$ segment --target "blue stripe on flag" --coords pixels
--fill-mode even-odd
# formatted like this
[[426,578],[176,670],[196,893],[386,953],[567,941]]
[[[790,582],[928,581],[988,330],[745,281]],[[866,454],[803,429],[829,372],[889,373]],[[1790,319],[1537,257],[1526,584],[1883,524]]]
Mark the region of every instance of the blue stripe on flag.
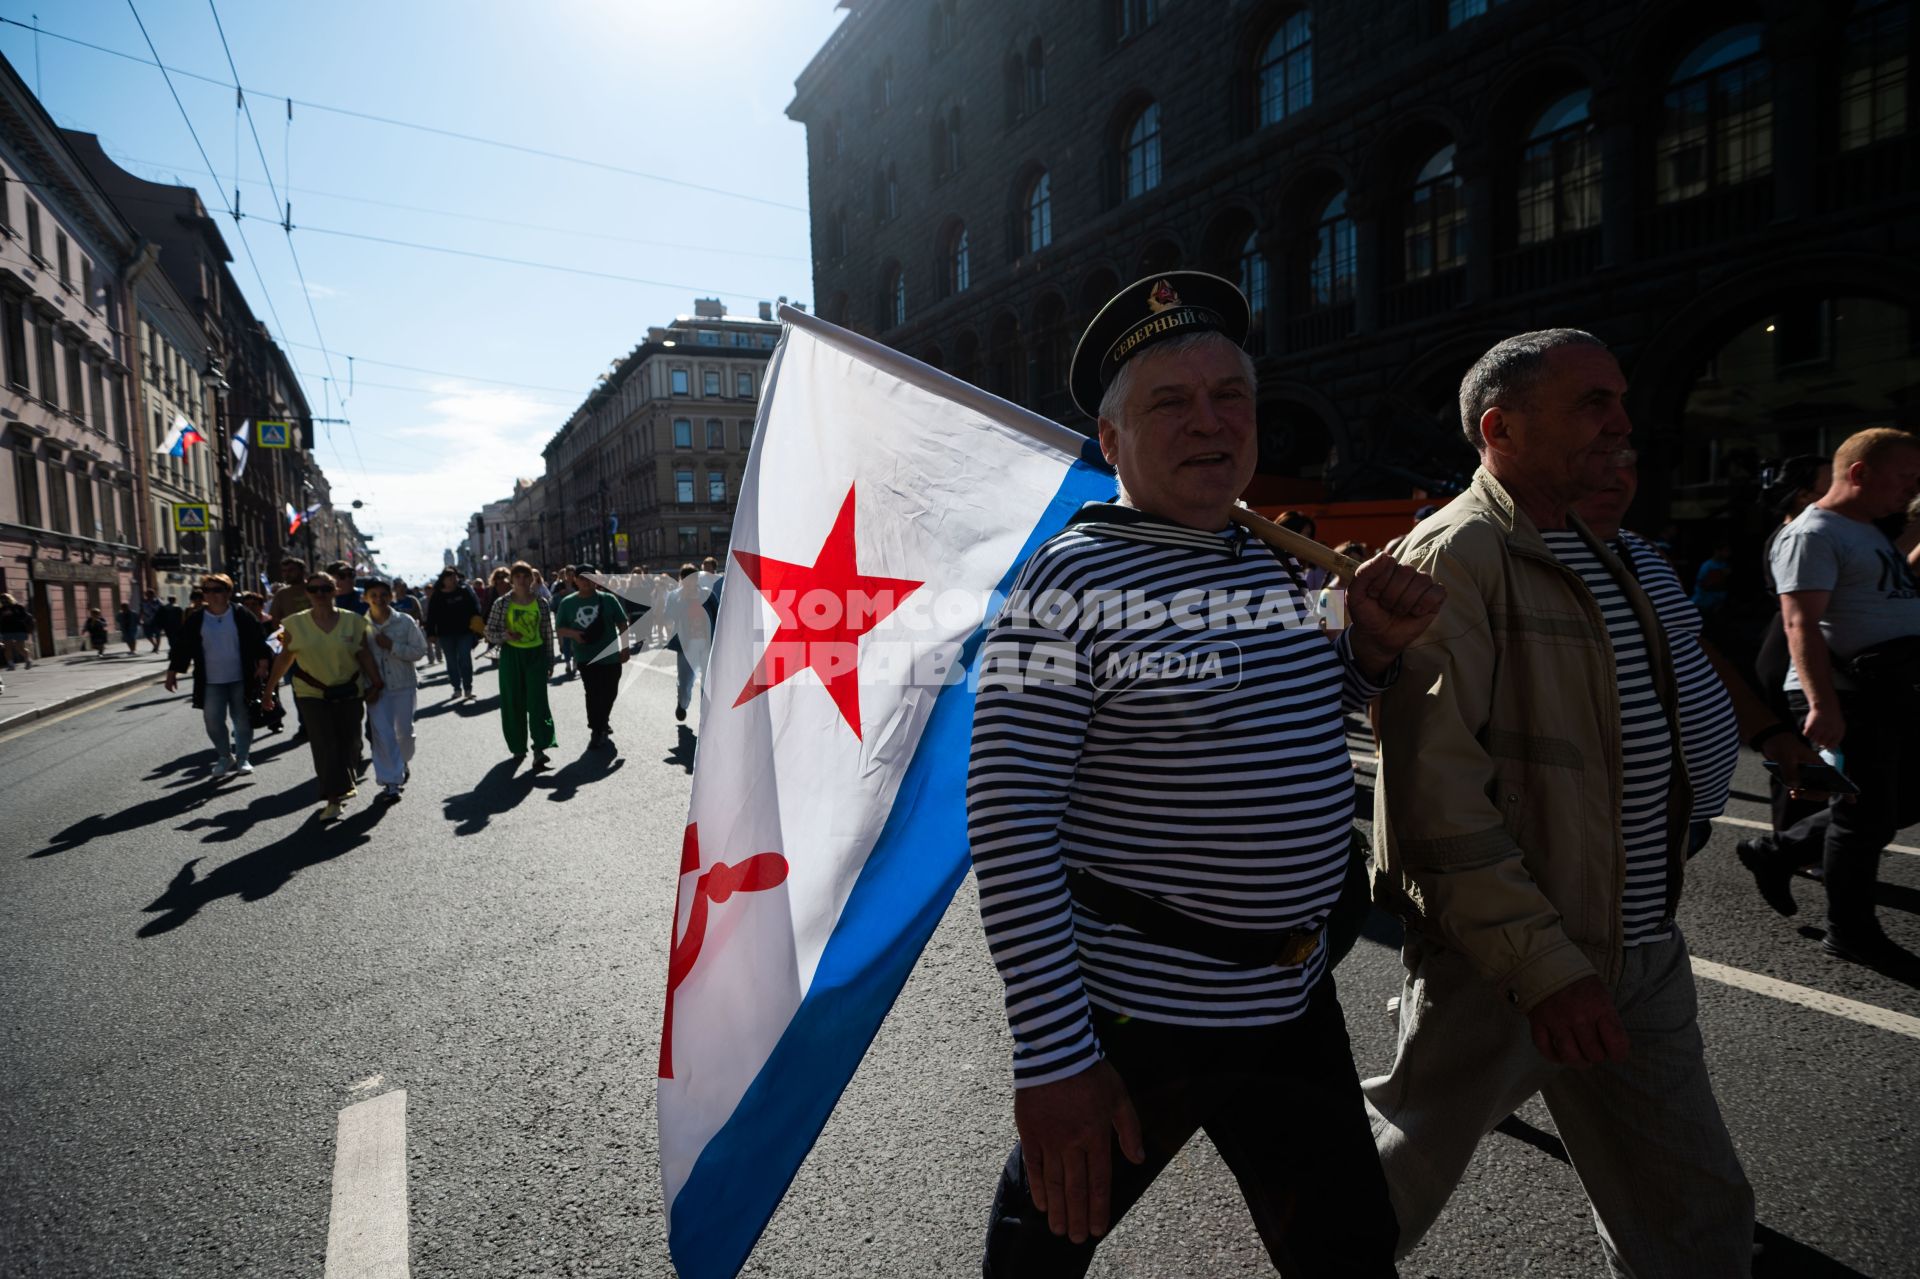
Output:
[[[705,1146],[673,1205],[668,1237],[671,1255],[682,1279],[730,1279],[738,1273],[819,1133],[965,874],[969,862],[964,793],[975,694],[968,679],[942,689],[888,817],[819,961],[812,985],[782,1037],[728,1120]],[[1029,556],[1086,502],[1113,499],[1113,473],[1076,460],[998,588],[1004,595]],[[983,625],[965,643],[965,663],[970,673],[985,633]]]

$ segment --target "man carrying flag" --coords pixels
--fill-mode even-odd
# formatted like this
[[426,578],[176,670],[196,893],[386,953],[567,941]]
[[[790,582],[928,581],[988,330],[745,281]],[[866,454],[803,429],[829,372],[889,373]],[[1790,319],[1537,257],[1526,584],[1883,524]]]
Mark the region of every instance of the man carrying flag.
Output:
[[983,1270],[990,1279],[1084,1274],[1100,1238],[1201,1128],[1236,1175],[1266,1249],[1282,1275],[1392,1275],[1396,1230],[1332,981],[1324,929],[1348,870],[1355,793],[1342,719],[1395,681],[1400,651],[1427,627],[1445,595],[1428,577],[1380,555],[1360,567],[1349,586],[1350,627],[1334,641],[1319,627],[1296,565],[1248,537],[1229,517],[1256,463],[1254,365],[1242,349],[1249,304],[1230,282],[1201,272],[1173,272],[1131,284],[1104,307],[1078,345],[1069,381],[1077,403],[1099,421],[1100,450],[1119,472],[1120,500],[1088,505],[1029,559],[986,643],[967,790],[969,829],[987,939],[1005,983],[1014,1045],[1016,1143],[993,1201]]

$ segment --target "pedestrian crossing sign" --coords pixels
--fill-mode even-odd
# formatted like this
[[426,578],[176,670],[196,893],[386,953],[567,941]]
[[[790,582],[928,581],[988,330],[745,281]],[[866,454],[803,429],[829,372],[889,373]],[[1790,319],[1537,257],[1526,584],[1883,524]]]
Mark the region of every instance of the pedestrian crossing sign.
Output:
[[277,449],[286,449],[290,447],[291,433],[289,422],[261,420],[256,423],[258,444],[260,448]]
[[207,504],[197,503],[174,503],[173,508],[173,526],[176,532],[206,532],[208,525]]

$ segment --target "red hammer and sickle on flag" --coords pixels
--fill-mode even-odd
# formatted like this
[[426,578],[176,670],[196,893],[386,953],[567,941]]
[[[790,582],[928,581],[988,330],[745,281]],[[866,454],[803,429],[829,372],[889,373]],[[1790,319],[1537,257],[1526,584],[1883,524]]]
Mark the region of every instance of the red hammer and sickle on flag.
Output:
[[[709,904],[723,904],[736,892],[754,892],[772,889],[785,882],[789,867],[785,856],[775,852],[763,852],[731,866],[717,862],[700,875],[693,888],[693,899],[684,933],[678,934],[671,943],[665,1019],[658,1077],[672,1079],[672,1036],[674,1020],[674,994],[692,969],[702,950]],[[688,824],[683,843],[682,876],[698,870],[700,864],[696,824]]]

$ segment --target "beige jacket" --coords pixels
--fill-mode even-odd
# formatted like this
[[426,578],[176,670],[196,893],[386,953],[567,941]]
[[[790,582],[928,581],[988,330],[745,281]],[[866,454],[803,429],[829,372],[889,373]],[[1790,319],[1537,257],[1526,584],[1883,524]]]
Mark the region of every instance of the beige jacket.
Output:
[[[1402,914],[1412,932],[1463,955],[1522,1010],[1592,973],[1611,984],[1620,974],[1625,853],[1620,828],[1622,773],[1618,700],[1610,645],[1601,611],[1577,575],[1557,562],[1534,525],[1491,474],[1481,468],[1466,493],[1415,528],[1402,557],[1444,583],[1449,595],[1442,614],[1405,656],[1403,674],[1379,702],[1380,770],[1375,792],[1376,898]],[[1569,525],[1591,544],[1619,581],[1642,625],[1673,741],[1673,768],[1668,800],[1669,916],[1681,892],[1691,794],[1680,746],[1671,660],[1662,629],[1637,581],[1576,518]]]

